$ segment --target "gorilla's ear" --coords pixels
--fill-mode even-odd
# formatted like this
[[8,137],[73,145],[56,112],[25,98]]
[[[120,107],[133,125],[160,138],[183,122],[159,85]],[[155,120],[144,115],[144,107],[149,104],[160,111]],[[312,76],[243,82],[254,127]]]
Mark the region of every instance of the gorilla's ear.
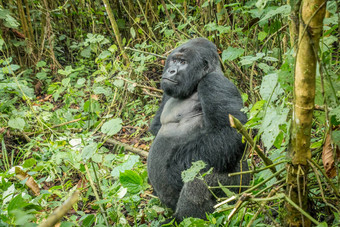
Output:
[[210,65],[208,60],[207,59],[203,59],[203,71],[204,69],[205,73],[207,73],[211,70],[209,70],[211,66]]

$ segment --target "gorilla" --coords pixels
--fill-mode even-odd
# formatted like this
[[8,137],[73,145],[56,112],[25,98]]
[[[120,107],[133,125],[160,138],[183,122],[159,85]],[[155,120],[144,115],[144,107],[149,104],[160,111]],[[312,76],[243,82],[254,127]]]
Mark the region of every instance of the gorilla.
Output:
[[[187,217],[206,218],[206,212],[211,213],[217,201],[206,185],[214,186],[223,185],[249,185],[250,175],[228,177],[228,173],[240,171],[242,165],[242,171],[249,170],[246,161],[240,163],[245,147],[242,141],[242,137],[229,123],[228,117],[229,113],[238,119],[244,124],[247,120],[246,115],[240,111],[243,106],[242,98],[235,85],[223,75],[220,64],[216,46],[206,38],[195,38],[176,48],[168,57],[166,61],[161,81],[161,87],[164,91],[162,102],[150,126],[150,131],[156,136],[151,146],[147,162],[147,167],[149,180],[161,202],[175,211],[174,216],[178,222]],[[197,178],[190,182],[184,183],[181,177],[181,172],[190,168],[192,163],[199,160],[203,161],[207,164],[203,172],[213,168],[212,174],[206,175],[203,181]],[[225,195],[221,189],[213,191],[215,195],[221,197]],[[239,192],[240,188],[233,188],[232,191]]]

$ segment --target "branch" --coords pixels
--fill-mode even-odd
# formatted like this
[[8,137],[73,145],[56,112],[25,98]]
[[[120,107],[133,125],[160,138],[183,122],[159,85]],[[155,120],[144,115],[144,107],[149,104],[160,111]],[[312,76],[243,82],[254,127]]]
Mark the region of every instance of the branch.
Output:
[[80,192],[77,189],[63,204],[63,205],[57,208],[46,220],[46,221],[39,225],[39,227],[48,227],[53,226],[58,223],[61,218],[72,208],[73,204],[77,202],[79,197]]
[[119,141],[112,139],[108,139],[104,142],[116,145],[123,147],[124,147],[125,150],[139,155],[144,157],[148,157],[148,152],[145,151],[134,147],[127,144],[125,144]]
[[310,220],[316,225],[320,225],[320,223],[312,217],[305,211],[295,203],[287,196],[285,195],[284,197],[286,201],[296,209],[302,214]]
[[[277,171],[273,163],[269,158],[265,156],[264,152],[257,146],[255,144],[253,140],[248,133],[241,123],[240,121],[230,114],[229,115],[229,119],[231,127],[235,128],[240,134],[242,134],[247,141],[250,145],[250,146],[254,148],[256,152],[260,157],[263,161],[266,166],[272,166],[268,169],[272,170],[270,171],[275,174]],[[278,174],[276,178],[279,180],[281,179],[279,175]]]
[[155,56],[162,59],[166,59],[168,57],[161,55],[160,55],[153,53],[140,50],[128,47],[125,47],[126,50],[129,50],[141,53],[144,53],[150,55]]
[[163,91],[159,89],[152,87],[147,86],[138,84],[137,83],[121,77],[116,77],[116,79],[120,79],[134,85],[136,87],[144,88],[150,90],[158,92],[163,93]]

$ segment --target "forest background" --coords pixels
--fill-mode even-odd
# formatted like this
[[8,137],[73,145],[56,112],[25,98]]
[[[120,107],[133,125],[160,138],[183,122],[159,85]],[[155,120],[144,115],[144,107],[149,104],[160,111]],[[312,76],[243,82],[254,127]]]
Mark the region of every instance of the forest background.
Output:
[[[0,226],[156,226],[171,214],[152,193],[152,187],[147,183],[146,158],[153,137],[148,131],[148,126],[161,101],[160,79],[166,57],[177,46],[193,37],[205,37],[214,42],[218,48],[224,73],[240,89],[249,121],[245,126],[235,124],[249,146],[246,155],[253,177],[251,184],[243,194],[235,195],[221,185],[227,196],[220,199],[215,213],[207,215],[207,221],[191,218],[185,219],[179,226],[338,226],[340,222],[339,184],[340,108],[339,102],[340,92],[339,1],[287,1],[270,0],[247,1],[219,0],[202,1],[171,0],[105,0],[101,1],[77,0],[0,0],[0,205]],[[195,178],[199,169],[191,168],[188,172]],[[228,204],[227,198],[237,202]]]

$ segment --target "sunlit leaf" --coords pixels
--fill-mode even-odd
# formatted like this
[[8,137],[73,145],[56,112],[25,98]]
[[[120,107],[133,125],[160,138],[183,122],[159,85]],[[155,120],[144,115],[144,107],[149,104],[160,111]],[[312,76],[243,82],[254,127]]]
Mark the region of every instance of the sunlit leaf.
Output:
[[143,180],[139,175],[137,172],[131,170],[127,170],[122,173],[120,173],[120,175],[119,179],[123,187],[127,188],[130,193],[137,193],[142,190]]
[[10,119],[8,122],[8,126],[15,129],[23,130],[24,126],[25,126],[25,122],[24,119],[23,119],[19,117],[13,119]]
[[97,149],[97,143],[91,143],[91,144],[83,148],[82,153],[82,158],[85,162],[86,161],[92,157],[95,153]]
[[191,167],[188,169],[184,171],[183,171],[181,175],[184,182],[186,182],[193,181],[199,172],[206,167],[206,163],[200,160],[200,161],[193,162]]
[[239,57],[243,55],[244,51],[244,49],[240,48],[234,48],[230,46],[226,49],[228,50],[224,50],[222,54],[222,61],[224,62],[228,60],[228,61],[232,61]]
[[119,118],[115,118],[117,119],[112,119],[107,122],[105,122],[101,128],[101,132],[110,136],[114,135],[120,131],[122,127],[122,120]]

